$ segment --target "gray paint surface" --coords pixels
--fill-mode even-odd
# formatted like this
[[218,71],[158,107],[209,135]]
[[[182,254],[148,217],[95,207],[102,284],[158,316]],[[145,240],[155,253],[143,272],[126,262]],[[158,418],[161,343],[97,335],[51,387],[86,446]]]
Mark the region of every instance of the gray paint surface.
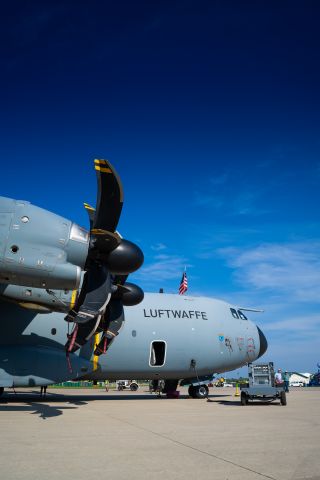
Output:
[[[235,319],[231,314],[230,305],[220,300],[161,294],[146,294],[143,303],[125,309],[125,323],[107,353],[98,357],[93,356],[94,344],[91,340],[76,354],[70,354],[70,362],[67,361],[64,347],[69,326],[62,313],[40,314],[8,302],[0,302],[1,339],[0,344],[0,366],[4,372],[1,378],[7,387],[9,374],[15,386],[23,386],[56,383],[69,379],[83,377],[95,379],[134,378],[188,378],[231,370],[258,357],[260,344],[257,328],[250,320]],[[166,345],[165,363],[161,366],[150,366],[150,349],[153,341],[163,341]],[[196,371],[191,365],[191,360],[196,360]]]

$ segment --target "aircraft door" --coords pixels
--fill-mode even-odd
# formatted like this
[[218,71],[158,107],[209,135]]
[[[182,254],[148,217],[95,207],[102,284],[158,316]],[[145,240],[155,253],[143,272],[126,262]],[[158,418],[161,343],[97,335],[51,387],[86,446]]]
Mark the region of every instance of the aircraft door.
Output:
[[149,362],[150,366],[155,367],[161,367],[165,364],[166,356],[166,348],[167,346],[165,341],[156,340],[158,341],[154,341],[151,343],[150,352],[150,358]]

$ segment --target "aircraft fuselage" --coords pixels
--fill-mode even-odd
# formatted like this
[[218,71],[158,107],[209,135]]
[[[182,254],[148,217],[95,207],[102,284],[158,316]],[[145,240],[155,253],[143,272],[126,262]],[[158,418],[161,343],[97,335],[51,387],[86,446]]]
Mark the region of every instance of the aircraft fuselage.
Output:
[[223,301],[202,297],[194,297],[165,294],[145,294],[145,300],[137,306],[125,308],[125,322],[106,354],[94,356],[94,348],[100,339],[98,333],[79,351],[66,358],[65,347],[68,324],[64,319],[65,315],[61,313],[38,313],[7,302],[1,303],[1,313],[2,335],[0,347],[0,386],[31,386],[55,383],[77,378],[106,379],[132,378],[139,379],[184,379],[232,370],[254,360],[263,354],[266,348],[266,341],[261,331],[236,308]]

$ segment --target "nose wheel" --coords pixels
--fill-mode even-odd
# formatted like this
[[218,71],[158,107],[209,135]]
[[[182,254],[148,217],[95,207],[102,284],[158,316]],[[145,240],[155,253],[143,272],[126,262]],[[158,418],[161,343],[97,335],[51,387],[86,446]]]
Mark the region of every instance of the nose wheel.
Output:
[[248,405],[248,397],[246,393],[245,392],[241,392],[241,405],[243,406]]
[[281,391],[280,396],[280,404],[284,406],[287,405],[286,393],[283,391]]
[[189,395],[193,398],[205,398],[208,396],[209,390],[207,385],[190,385],[188,391]]

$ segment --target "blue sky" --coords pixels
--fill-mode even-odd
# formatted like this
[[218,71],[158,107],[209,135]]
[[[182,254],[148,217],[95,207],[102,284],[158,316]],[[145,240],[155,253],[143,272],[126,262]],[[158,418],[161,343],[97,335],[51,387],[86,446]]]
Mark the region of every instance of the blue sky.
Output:
[[26,199],[86,226],[88,222],[82,202],[95,203],[95,176],[91,165],[94,158],[109,158],[121,176],[125,191],[125,203],[119,229],[124,236],[140,245],[145,255],[145,265],[131,278],[148,291],[176,292],[186,264],[189,281],[189,294],[213,296],[243,306],[263,308],[265,313],[251,315],[268,336],[269,348],[266,358],[289,370],[314,371],[320,359],[320,272],[319,207],[320,171],[319,108],[320,104],[319,3],[310,1],[147,1],[11,2],[1,7],[1,94],[1,196]]

